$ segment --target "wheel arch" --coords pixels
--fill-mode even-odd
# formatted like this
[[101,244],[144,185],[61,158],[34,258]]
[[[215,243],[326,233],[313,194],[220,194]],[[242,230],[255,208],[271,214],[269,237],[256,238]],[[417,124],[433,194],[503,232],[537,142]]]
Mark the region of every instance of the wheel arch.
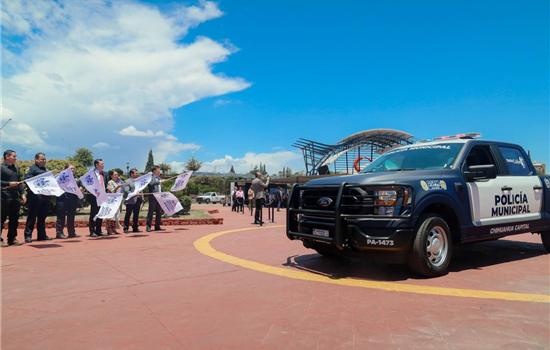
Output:
[[430,203],[426,203],[420,210],[418,214],[418,218],[415,227],[416,231],[422,223],[420,218],[428,214],[435,214],[441,216],[445,220],[451,231],[453,245],[459,244],[462,238],[461,225],[460,219],[456,209],[453,205],[446,201],[430,201]]

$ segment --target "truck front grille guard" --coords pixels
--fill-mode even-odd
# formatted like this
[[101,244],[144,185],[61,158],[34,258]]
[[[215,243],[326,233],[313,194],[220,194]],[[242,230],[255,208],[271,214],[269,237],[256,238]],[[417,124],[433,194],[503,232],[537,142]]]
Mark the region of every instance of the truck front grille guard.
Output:
[[[334,244],[340,250],[344,250],[345,238],[344,230],[342,230],[343,220],[350,218],[364,218],[387,219],[403,217],[409,217],[412,210],[412,204],[402,203],[401,207],[405,207],[409,210],[407,215],[396,216],[374,215],[358,215],[342,214],[342,207],[357,206],[359,204],[349,205],[343,205],[342,200],[345,197],[350,197],[350,195],[344,195],[344,190],[350,188],[359,187],[363,188],[367,187],[378,188],[401,188],[406,187],[409,192],[410,202],[413,203],[413,188],[409,185],[396,184],[378,185],[349,185],[345,181],[339,185],[309,186],[294,184],[291,190],[290,197],[287,206],[287,237],[293,241],[296,237],[307,238]],[[334,217],[334,237],[325,237],[304,233],[298,232],[297,220],[294,220],[294,214],[317,215],[327,217]],[[325,210],[300,209],[300,190],[325,190],[327,189],[338,189],[338,192],[333,211]],[[376,207],[381,205],[373,204],[366,204],[365,206],[371,206]],[[398,195],[398,199],[404,196]]]

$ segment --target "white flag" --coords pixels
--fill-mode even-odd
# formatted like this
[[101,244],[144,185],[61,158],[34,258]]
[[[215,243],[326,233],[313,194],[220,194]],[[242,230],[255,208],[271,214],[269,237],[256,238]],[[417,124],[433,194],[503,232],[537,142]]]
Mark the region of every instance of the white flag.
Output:
[[94,220],[98,219],[112,219],[115,215],[119,208],[122,202],[123,194],[119,193],[108,193],[100,208],[98,214],[94,218]]
[[150,173],[145,175],[144,175],[135,179],[134,181],[135,187],[134,191],[130,192],[127,197],[126,200],[127,200],[135,196],[140,192],[142,192],[145,187],[149,184],[152,178],[152,174]]
[[56,175],[55,178],[58,184],[65,192],[70,193],[76,195],[79,199],[83,199],[83,195],[74,177],[71,169],[67,168],[62,172]]
[[25,180],[26,184],[32,192],[38,195],[55,196],[59,197],[65,192],[60,188],[51,171],[42,174]]
[[171,189],[170,191],[173,192],[179,191],[184,189],[186,186],[194,171],[190,171],[185,173],[178,176],[175,181],[174,185]]
[[105,187],[101,184],[96,175],[94,169],[89,171],[80,179],[83,185],[90,193],[96,197],[97,205],[101,205],[105,201],[106,197]]
[[155,193],[154,196],[167,216],[171,216],[183,209],[182,205],[176,197],[172,193],[168,192],[164,192],[160,193]]

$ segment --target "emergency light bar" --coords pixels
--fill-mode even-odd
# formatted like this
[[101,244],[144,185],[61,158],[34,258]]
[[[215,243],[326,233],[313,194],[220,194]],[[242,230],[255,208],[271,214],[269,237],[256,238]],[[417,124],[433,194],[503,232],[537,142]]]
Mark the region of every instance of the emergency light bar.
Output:
[[472,139],[477,138],[482,136],[481,133],[464,133],[462,134],[452,135],[448,136],[444,136],[431,139],[420,140],[419,142],[421,143],[426,142],[441,140],[458,139]]

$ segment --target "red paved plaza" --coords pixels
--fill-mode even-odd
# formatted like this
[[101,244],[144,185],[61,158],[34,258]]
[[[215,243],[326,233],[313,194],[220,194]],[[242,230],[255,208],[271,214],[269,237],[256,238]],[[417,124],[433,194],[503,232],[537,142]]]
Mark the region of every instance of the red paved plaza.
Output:
[[[499,298],[506,293],[545,296],[550,294],[550,260],[537,235],[526,234],[507,239],[461,247],[455,250],[449,275],[435,279],[420,279],[404,267],[353,260],[324,258],[305,248],[297,241],[289,241],[284,234],[284,212],[277,213],[276,222],[267,224],[267,228],[229,232],[213,239],[210,244],[219,253],[261,264],[260,270],[254,270],[204,255],[193,245],[196,240],[216,232],[254,227],[251,216],[233,213],[227,208],[216,206],[221,212],[213,216],[224,218],[224,225],[167,227],[167,231],[95,238],[83,237],[76,239],[41,242],[2,249],[2,350],[55,349],[301,349],[470,349],[550,349],[550,306],[549,302],[512,301]],[[313,276],[323,276],[335,281],[385,282],[417,286],[418,292],[400,292],[296,279],[270,273],[269,266]],[[494,292],[495,299],[483,299],[470,296],[445,296],[422,293],[422,286],[442,287],[448,290],[480,290]],[[84,235],[88,229],[79,229],[77,233]]]

